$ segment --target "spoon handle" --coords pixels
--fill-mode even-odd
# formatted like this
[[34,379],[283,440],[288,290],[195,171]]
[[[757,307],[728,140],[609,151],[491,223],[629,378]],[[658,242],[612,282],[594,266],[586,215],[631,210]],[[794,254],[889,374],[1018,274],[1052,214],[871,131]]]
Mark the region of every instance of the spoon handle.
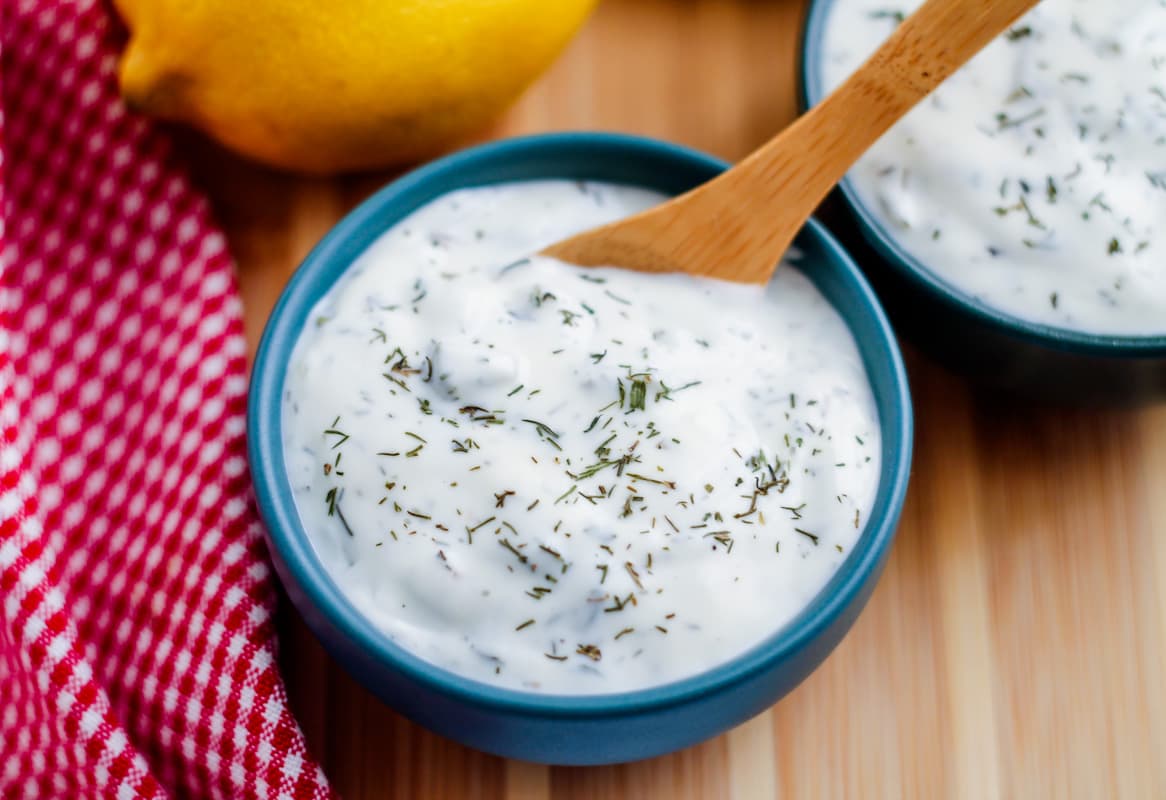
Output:
[[755,204],[751,211],[769,220],[774,239],[765,250],[771,258],[757,263],[758,274],[738,276],[738,280],[763,282],[801,224],[867,149],[904,115],[1039,0],[929,0],[903,22],[862,67],[820,103],[755,152],[701,190],[725,199],[747,197]]

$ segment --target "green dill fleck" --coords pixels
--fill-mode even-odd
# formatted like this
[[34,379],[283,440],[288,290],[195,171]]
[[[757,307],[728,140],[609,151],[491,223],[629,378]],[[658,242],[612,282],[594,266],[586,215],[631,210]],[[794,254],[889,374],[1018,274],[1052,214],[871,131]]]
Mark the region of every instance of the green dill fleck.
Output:
[[650,483],[664,486],[670,489],[675,489],[676,485],[675,482],[645,476],[637,473],[627,472],[627,476],[633,479]]
[[1007,105],[1033,96],[1032,92],[1025,86],[1019,86],[1004,100]]
[[523,554],[510,542],[508,538],[503,538],[498,540],[498,544],[513,554],[519,561],[522,565],[528,563],[528,558]]
[[559,438],[559,433],[545,424],[539,421],[531,419],[522,419],[521,421],[535,426],[536,431],[541,438],[545,438],[551,440],[556,447],[560,447],[553,440]]
[[892,21],[896,24],[900,24],[906,19],[906,15],[903,11],[888,9],[880,9],[869,12],[869,18],[875,20],[888,19]]
[[562,557],[560,553],[556,550],[545,545],[540,544],[538,548],[549,554],[556,559],[561,561]]
[[350,436],[337,428],[339,416],[330,428],[324,430],[324,436],[335,436],[340,437],[332,444],[331,449],[335,449],[347,442]]
[[702,381],[693,381],[679,387],[675,388],[670,387],[661,380],[661,390],[656,393],[655,401],[667,400],[672,401],[673,399],[672,395],[694,386],[700,385]]
[[601,660],[602,654],[599,648],[592,644],[578,644],[576,652],[577,654],[585,656],[593,661],[597,661]]
[[722,546],[726,548],[726,553],[731,553],[734,544],[734,540],[729,530],[720,530],[704,534],[702,538],[712,538]]
[[467,540],[469,544],[473,543],[472,537],[473,533],[496,519],[496,516],[491,516],[472,527],[466,527],[467,536]]
[[625,562],[625,568],[631,578],[639,589],[643,590],[644,588],[639,575],[634,566],[631,562]]
[[798,528],[794,528],[795,532],[796,532],[810,539],[816,547],[819,543],[819,537],[816,535],[805,530]]
[[998,126],[998,130],[1002,131],[1007,129],[1020,127],[1027,123],[1043,116],[1047,112],[1043,106],[1019,117],[1009,117],[1006,113],[1002,112],[997,113],[995,117]]
[[646,410],[646,404],[647,383],[643,380],[632,380],[629,398],[629,410]]

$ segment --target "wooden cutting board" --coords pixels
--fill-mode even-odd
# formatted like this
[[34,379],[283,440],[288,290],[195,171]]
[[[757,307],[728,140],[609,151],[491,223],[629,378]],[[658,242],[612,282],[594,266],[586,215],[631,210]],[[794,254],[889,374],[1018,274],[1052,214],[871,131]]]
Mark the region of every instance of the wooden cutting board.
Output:
[[[549,768],[510,762],[467,750],[404,721],[361,689],[326,656],[289,607],[282,611],[282,659],[294,707],[316,756],[343,797],[489,798],[918,797],[1166,798],[1166,407],[1134,412],[1056,412],[1002,407],[907,349],[918,416],[917,452],[906,510],[889,566],[863,617],[824,666],[770,712],[705,745],[653,761],[609,768]],[[557,66],[535,86],[493,135],[573,128],[623,130],[675,140],[735,159],[770,136],[795,115],[795,60],[803,2],[795,0],[608,0]],[[193,137],[183,137],[182,148],[210,193],[238,261],[252,351],[277,295],[298,261],[339,216],[390,177],[379,175],[333,180],[288,178],[244,163]]]

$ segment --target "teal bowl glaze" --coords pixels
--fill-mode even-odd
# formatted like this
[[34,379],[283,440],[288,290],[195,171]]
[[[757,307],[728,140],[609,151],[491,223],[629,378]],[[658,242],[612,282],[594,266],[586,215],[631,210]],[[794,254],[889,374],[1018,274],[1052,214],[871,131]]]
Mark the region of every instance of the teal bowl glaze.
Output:
[[[935,360],[1005,397],[1056,405],[1134,405],[1166,398],[1166,336],[1110,336],[1069,330],[1035,323],[997,310],[943,280],[918,259],[909,253],[859,196],[849,178],[843,178],[828,204],[831,226],[854,252],[883,300],[897,329]],[[835,0],[813,0],[805,17],[800,54],[800,100],[803,110],[817,104],[826,94],[821,73],[825,24]]]
[[331,655],[371,692],[415,722],[474,748],[509,757],[556,764],[603,764],[647,758],[689,746],[727,730],[766,709],[800,683],[837,646],[865,604],[887,558],[903,503],[909,474],[913,427],[907,376],[891,330],[873,292],[848,256],[819,224],[811,220],[798,236],[803,270],[845,318],[858,343],[876,398],[883,432],[882,469],[876,502],[860,541],[822,592],[791,622],[754,649],[702,675],[647,690],[599,696],[555,696],[498,688],[461,677],[416,657],[394,643],[356,610],[325,569],[300,522],[284,463],[281,422],[281,400],[287,364],[310,310],[360,253],[384,231],[427,202],[455,189],[497,182],[552,178],[597,180],[637,185],[674,194],[711,179],[726,167],[720,160],[663,142],[617,135],[578,133],[505,140],[457,153],[406,175],[379,191],[347,216],[312,251],[289,282],[270,317],[254,363],[248,406],[249,459],[272,560],[293,603]]

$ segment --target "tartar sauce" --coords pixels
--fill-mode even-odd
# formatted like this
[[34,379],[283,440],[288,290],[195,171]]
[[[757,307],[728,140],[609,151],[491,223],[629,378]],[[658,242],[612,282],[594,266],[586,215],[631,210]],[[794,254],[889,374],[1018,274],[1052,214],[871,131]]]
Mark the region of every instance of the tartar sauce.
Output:
[[[1023,319],[1067,329],[1105,334],[1158,335],[1166,329],[1166,0],[1045,0],[890,130],[849,174],[853,187],[889,233],[942,280],[998,310]],[[839,84],[921,1],[915,0],[835,0],[825,23],[823,79],[828,88]]]
[[664,198],[637,188],[547,180],[452,192],[419,210],[382,235],[318,304],[298,343],[286,381],[283,415],[287,464],[302,521],[337,584],[362,612],[404,648],[450,671],[497,685],[551,693],[607,693],[648,687],[691,676],[740,654],[786,624],[820,591],[860,536],[876,492],[881,434],[871,390],[856,346],[843,320],[795,266],[784,266],[768,289],[678,275],[647,275],[615,269],[583,269],[528,254],[569,234],[656,204]]

